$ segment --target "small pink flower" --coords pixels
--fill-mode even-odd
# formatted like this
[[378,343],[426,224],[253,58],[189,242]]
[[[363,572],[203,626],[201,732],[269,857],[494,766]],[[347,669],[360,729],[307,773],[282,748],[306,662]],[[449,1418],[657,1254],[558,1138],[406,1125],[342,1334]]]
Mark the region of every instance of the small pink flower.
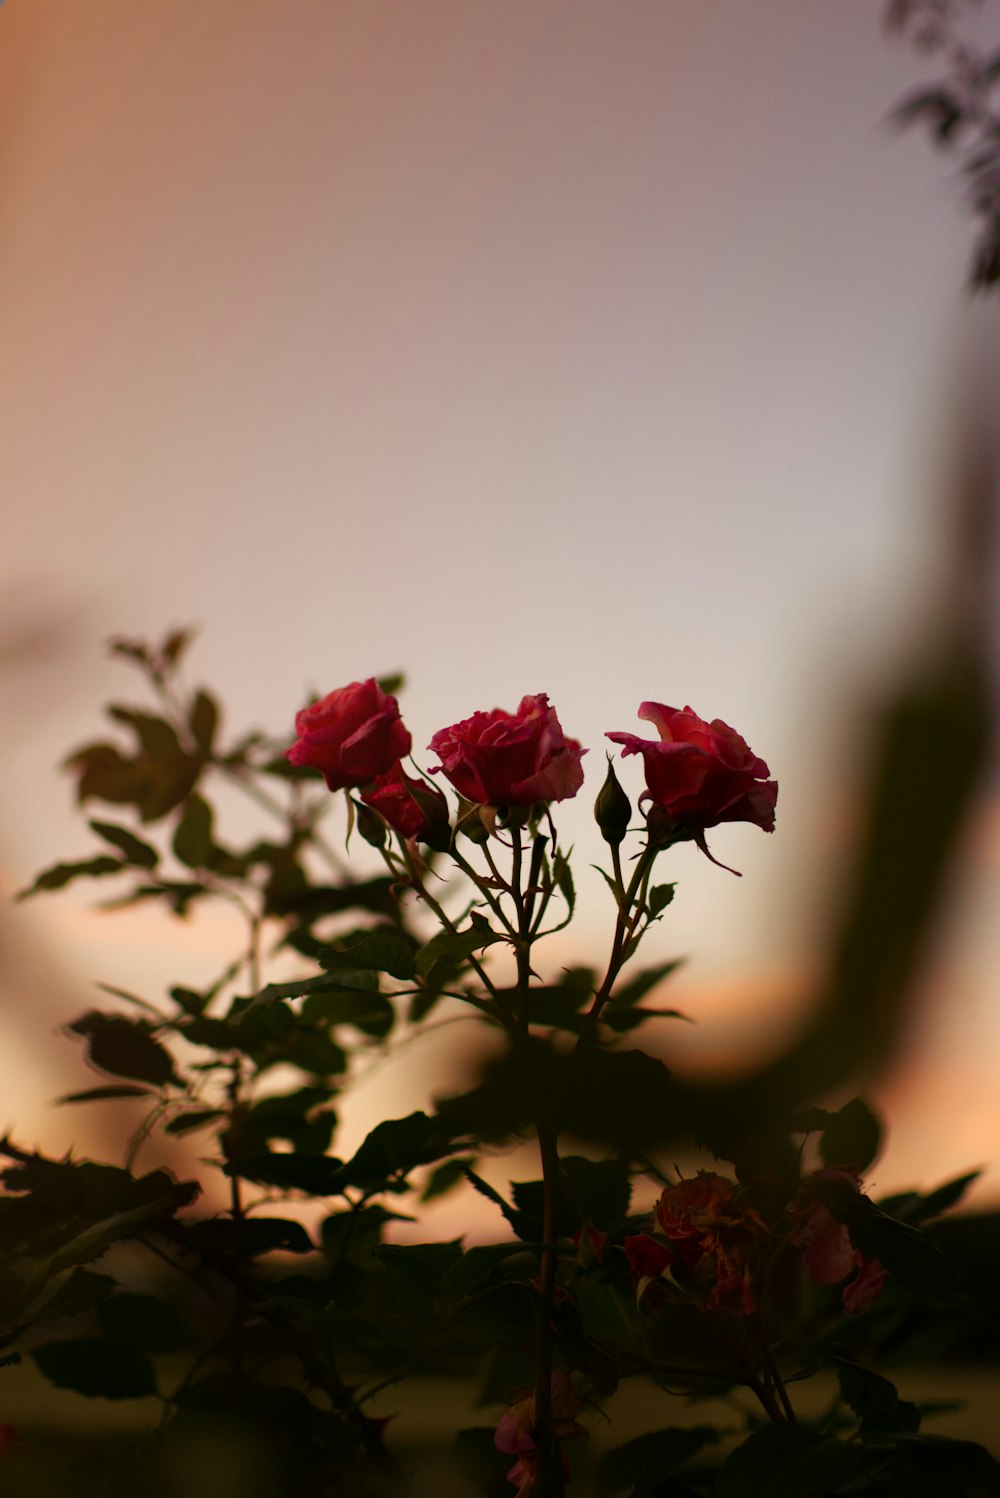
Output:
[[297,739],[286,752],[286,757],[293,765],[315,769],[322,773],[330,791],[363,786],[389,771],[411,748],[411,736],[401,719],[396,698],[382,691],[373,677],[336,690],[297,713],[295,721]]
[[854,1313],[864,1310],[877,1298],[884,1286],[887,1272],[876,1259],[865,1258],[861,1253],[856,1253],[855,1258],[858,1268],[858,1274],[844,1288],[841,1299],[844,1310]]
[[481,805],[516,806],[567,799],[575,795],[583,783],[582,756],[586,752],[577,741],[566,737],[546,695],[524,696],[514,714],[501,709],[480,713],[436,733],[428,746],[442,761],[430,773],[443,773],[465,799]]
[[[494,1435],[494,1441],[498,1451],[517,1456],[518,1460],[506,1474],[508,1481],[518,1485],[518,1498],[530,1493],[535,1473],[537,1444],[535,1436],[536,1419],[534,1390],[527,1390],[520,1393],[501,1420]],[[574,1419],[582,1403],[565,1371],[555,1370],[551,1377],[551,1411],[552,1433],[555,1440],[586,1439],[588,1432]]]
[[649,740],[624,732],[610,732],[605,736],[624,746],[623,755],[641,754],[644,762],[648,798],[667,815],[675,828],[699,833],[724,821],[746,821],[773,832],[778,783],[765,778],[770,774],[765,761],[754,755],[740,735],[721,720],[704,721],[689,707],[679,710],[655,702],[643,702],[638,710],[640,719],[654,723],[660,740]]
[[857,1268],[858,1274],[842,1291],[842,1304],[845,1310],[855,1312],[866,1308],[880,1293],[886,1277],[886,1272],[877,1260],[867,1258],[854,1248],[846,1226],[838,1222],[826,1206],[809,1193],[810,1182],[818,1180],[839,1180],[859,1192],[860,1184],[857,1175],[851,1171],[828,1168],[814,1172],[803,1181],[802,1195],[792,1204],[792,1212],[801,1217],[801,1224],[792,1241],[803,1250],[802,1260],[810,1279],[818,1286],[838,1284]]

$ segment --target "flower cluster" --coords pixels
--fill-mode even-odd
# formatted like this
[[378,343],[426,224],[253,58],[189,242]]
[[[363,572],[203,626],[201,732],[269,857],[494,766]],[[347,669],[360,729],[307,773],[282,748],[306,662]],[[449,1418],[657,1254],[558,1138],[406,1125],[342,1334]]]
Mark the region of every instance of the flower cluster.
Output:
[[847,1228],[837,1221],[815,1193],[815,1182],[840,1179],[856,1191],[861,1190],[857,1174],[840,1170],[820,1170],[806,1177],[787,1208],[784,1224],[768,1224],[732,1179],[705,1170],[665,1188],[656,1204],[650,1232],[626,1238],[624,1246],[640,1298],[651,1283],[678,1270],[684,1280],[712,1284],[705,1301],[706,1309],[751,1314],[757,1305],[754,1286],[762,1245],[786,1235],[801,1253],[801,1261],[811,1281],[818,1286],[845,1283],[842,1293],[842,1307],[851,1312],[863,1310],[877,1297],[885,1281],[885,1271],[876,1260],[864,1257],[852,1244]]
[[[689,708],[679,710],[645,701],[638,715],[658,728],[658,741],[616,731],[605,736],[623,746],[623,756],[641,754],[644,763],[650,827],[660,841],[693,836],[703,846],[704,830],[726,821],[743,821],[773,831],[777,788],[764,761],[754,755],[740,735],[719,719],[706,723]],[[352,789],[400,836],[442,846],[448,827],[447,804],[431,782],[406,775],[401,762],[409,753],[412,739],[400,716],[397,700],[371,678],[334,691],[296,716],[297,739],[286,754],[292,764],[319,770],[331,790]],[[513,713],[499,708],[479,712],[433,734],[428,747],[440,760],[429,773],[444,776],[466,802],[507,812],[573,798],[582,787],[584,747],[565,733],[546,694],[525,695]],[[630,811],[627,799],[618,787],[618,819],[624,818],[617,841],[624,835]]]

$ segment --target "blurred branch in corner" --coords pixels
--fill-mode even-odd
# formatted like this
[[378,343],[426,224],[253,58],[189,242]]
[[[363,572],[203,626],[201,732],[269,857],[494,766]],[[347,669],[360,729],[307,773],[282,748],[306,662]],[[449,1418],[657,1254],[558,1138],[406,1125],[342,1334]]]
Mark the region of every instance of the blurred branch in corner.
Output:
[[997,453],[984,417],[967,425],[955,473],[945,548],[950,565],[940,598],[927,612],[923,656],[874,713],[862,828],[836,918],[827,978],[799,1032],[784,1051],[742,1078],[679,1080],[681,1116],[696,1117],[700,1138],[726,1158],[753,1148],[789,1111],[875,1078],[887,1069],[905,1041],[922,966],[946,884],[971,812],[985,781],[993,743],[994,707],[988,657],[989,603],[997,558]]

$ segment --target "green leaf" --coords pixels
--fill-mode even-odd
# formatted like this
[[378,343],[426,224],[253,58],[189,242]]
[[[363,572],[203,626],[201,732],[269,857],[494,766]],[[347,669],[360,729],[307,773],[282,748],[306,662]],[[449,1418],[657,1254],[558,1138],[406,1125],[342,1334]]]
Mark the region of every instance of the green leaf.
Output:
[[426,1203],[443,1195],[467,1180],[466,1171],[476,1164],[475,1156],[466,1156],[448,1160],[431,1171],[420,1194],[420,1203]]
[[640,971],[634,975],[629,982],[613,992],[611,1003],[617,1006],[628,1007],[636,1004],[669,976],[682,966],[683,959],[674,959]]
[[918,1206],[909,1219],[917,1223],[921,1223],[941,1215],[957,1204],[965,1194],[970,1185],[978,1179],[982,1172],[977,1169],[942,1185],[920,1199]]
[[76,1266],[40,1307],[34,1319],[44,1319],[48,1320],[76,1315],[92,1309],[117,1288],[117,1282],[110,1276]]
[[602,1022],[614,1033],[626,1033],[653,1019],[667,1018],[692,1023],[691,1017],[680,1011],[672,1009],[654,1010],[641,1007],[622,1009],[611,1003],[606,1007],[601,1016]]
[[88,1337],[71,1340],[53,1342],[32,1350],[31,1355],[43,1375],[58,1388],[69,1389],[84,1395],[112,1399],[138,1398],[156,1393],[154,1373],[148,1358],[140,1351],[99,1338]]
[[835,1492],[862,1472],[868,1460],[863,1449],[823,1435],[800,1424],[775,1424],[758,1429],[730,1455],[719,1472],[715,1491],[718,1498],[802,1498],[808,1491]]
[[427,1164],[453,1152],[454,1144],[442,1131],[439,1122],[421,1111],[416,1111],[400,1119],[383,1121],[371,1131],[343,1171],[344,1184],[366,1187],[372,1187],[405,1175],[417,1166]]
[[31,886],[18,892],[16,899],[21,900],[39,892],[60,889],[79,877],[101,877],[121,872],[126,866],[123,862],[107,855],[101,855],[91,859],[72,863],[61,863],[50,867],[39,874]]
[[417,953],[415,966],[417,975],[425,979],[429,978],[438,963],[451,967],[461,966],[468,958],[503,939],[500,933],[474,926],[464,931],[453,933],[442,931],[434,937]]
[[133,1021],[120,1016],[91,1011],[69,1025],[68,1030],[87,1038],[90,1062],[102,1071],[160,1086],[176,1080],[171,1056],[153,1036],[144,1021]]
[[834,1360],[843,1399],[859,1418],[862,1437],[880,1432],[916,1432],[920,1426],[920,1414],[915,1404],[901,1400],[897,1390],[890,1380],[864,1367],[840,1358]]
[[368,970],[387,973],[400,980],[411,980],[414,976],[414,949],[410,941],[397,928],[384,926],[360,933],[356,938],[347,938],[335,947],[324,949],[319,960],[326,971],[336,971],[340,969]]
[[82,1092],[65,1095],[56,1100],[59,1105],[125,1098],[146,1097],[153,1096],[147,1088],[126,1084],[96,1087]]
[[211,808],[201,796],[194,794],[187,798],[182,815],[175,830],[172,842],[173,852],[180,862],[195,870],[209,866],[213,852],[212,836],[213,826],[213,816]]
[[647,905],[650,918],[656,918],[673,900],[676,887],[675,882],[652,887],[649,891]]
[[158,861],[159,855],[156,849],[136,836],[127,829],[117,825],[95,820],[89,820],[89,827],[112,846],[117,847],[124,857],[127,864],[150,869],[154,868]]
[[187,1336],[182,1322],[173,1306],[153,1295],[123,1292],[101,1299],[97,1309],[98,1322],[106,1337],[119,1346],[149,1353],[175,1352],[187,1342]]
[[394,672],[377,678],[377,683],[381,690],[388,695],[395,696],[405,687],[406,678],[403,672]]
[[862,1172],[871,1164],[880,1152],[883,1134],[883,1126],[861,1098],[854,1098],[831,1117],[824,1127],[819,1150],[825,1166],[851,1169]]
[[579,1156],[571,1155],[562,1157],[560,1164],[574,1203],[582,1218],[598,1228],[607,1228],[626,1218],[631,1198],[631,1182],[627,1165],[620,1160],[595,1161]]
[[208,1257],[255,1257],[273,1252],[310,1253],[315,1247],[302,1223],[287,1219],[251,1216],[240,1220],[229,1218],[217,1218],[195,1223],[189,1230],[188,1239],[196,1251]]
[[176,1136],[180,1136],[202,1128],[226,1116],[225,1110],[215,1108],[186,1112],[176,1116],[167,1122],[164,1126],[164,1132]]
[[460,1239],[444,1242],[401,1245],[378,1244],[373,1250],[375,1258],[384,1265],[402,1276],[426,1295],[436,1298],[440,1292],[441,1281],[448,1270],[462,1261],[463,1256]]
[[219,718],[219,709],[215,697],[203,690],[199,690],[195,695],[189,715],[189,726],[202,758],[207,759],[211,757]]
[[168,760],[183,756],[176,730],[162,717],[141,712],[112,703],[107,709],[108,716],[132,729],[146,754],[152,759]]
[[301,1191],[313,1197],[325,1197],[339,1194],[344,1183],[344,1167],[340,1160],[331,1156],[298,1154],[261,1150],[234,1158],[228,1167],[229,1172],[244,1179],[286,1190]]
[[637,1482],[648,1474],[664,1477],[707,1446],[719,1442],[719,1433],[711,1426],[695,1426],[686,1428],[671,1427],[639,1436],[608,1452],[600,1459],[597,1471],[597,1498],[610,1498],[634,1487]]
[[464,1251],[459,1260],[448,1265],[441,1277],[438,1292],[443,1299],[456,1301],[473,1294],[497,1277],[496,1270],[513,1259],[518,1261],[524,1278],[529,1279],[533,1273],[537,1273],[538,1253],[543,1246],[539,1243],[509,1242],[475,1246]]
[[332,1026],[348,1024],[368,1035],[379,1038],[384,1037],[393,1027],[395,1012],[391,1003],[384,995],[372,992],[320,992],[313,993],[306,998],[302,1011],[303,1018],[309,1021],[319,1021]]
[[553,861],[553,875],[555,883],[567,905],[571,916],[575,906],[575,890],[573,878],[568,856],[557,851]]

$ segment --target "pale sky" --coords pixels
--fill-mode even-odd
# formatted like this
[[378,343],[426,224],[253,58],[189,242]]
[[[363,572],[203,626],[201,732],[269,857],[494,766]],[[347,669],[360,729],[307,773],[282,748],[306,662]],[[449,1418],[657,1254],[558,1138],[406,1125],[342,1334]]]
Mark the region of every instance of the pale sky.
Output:
[[[671,998],[703,1021],[691,1050],[774,1030],[811,982],[826,932],[824,901],[851,831],[862,709],[899,666],[916,664],[936,575],[945,451],[972,351],[996,344],[997,310],[963,293],[971,233],[946,161],[883,124],[892,102],[926,75],[921,59],[883,36],[873,0],[418,0],[6,0],[0,9],[0,426],[5,501],[0,593],[4,628],[53,626],[51,654],[10,662],[0,680],[4,882],[15,889],[41,865],[89,848],[55,767],[69,747],[96,734],[100,702],[133,686],[101,653],[104,639],[194,621],[202,632],[191,670],[221,690],[233,724],[288,732],[306,693],[402,667],[410,678],[403,705],[418,750],[443,724],[545,690],[568,732],[590,746],[587,787],[559,827],[582,850],[577,945],[552,960],[597,959],[607,940],[607,897],[585,865],[602,853],[589,820],[609,728],[637,731],[636,706],[648,697],[733,723],[781,782],[777,832],[723,828],[713,846],[745,875],[736,881],[684,849],[675,858],[681,888],[654,955],[691,955]],[[929,1002],[905,1072],[887,1085],[894,1134],[883,1180],[925,1184],[999,1155],[996,899],[1000,891],[1000,819],[994,787],[973,830],[928,978]],[[85,916],[77,900],[16,912],[16,949],[66,975],[68,987],[7,978],[11,1115],[80,1079],[74,1050],[49,1032],[91,1000],[90,977],[132,985],[178,980],[169,962],[207,960],[225,935],[198,927],[181,959],[176,935]],[[49,1091],[24,1062],[65,1068]],[[927,1121],[953,1117],[946,1140]]]

